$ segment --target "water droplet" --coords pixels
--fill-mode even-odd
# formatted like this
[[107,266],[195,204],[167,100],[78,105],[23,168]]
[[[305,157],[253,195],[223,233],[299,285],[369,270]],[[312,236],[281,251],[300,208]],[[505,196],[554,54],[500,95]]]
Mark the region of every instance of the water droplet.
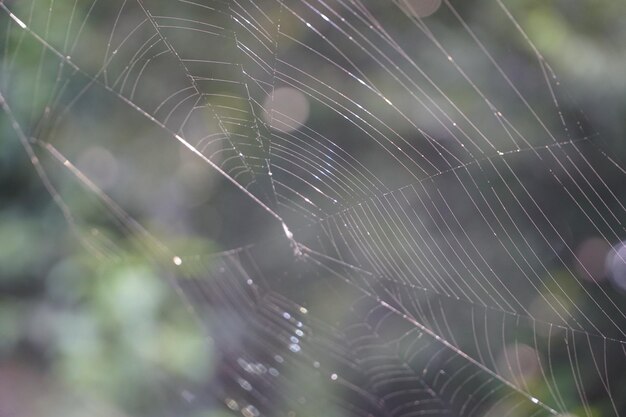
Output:
[[245,417],[256,417],[260,415],[259,411],[252,405],[248,405],[241,410],[242,415]]
[[225,402],[228,408],[234,411],[236,411],[239,409],[239,405],[238,404],[234,399],[229,398],[225,400]]

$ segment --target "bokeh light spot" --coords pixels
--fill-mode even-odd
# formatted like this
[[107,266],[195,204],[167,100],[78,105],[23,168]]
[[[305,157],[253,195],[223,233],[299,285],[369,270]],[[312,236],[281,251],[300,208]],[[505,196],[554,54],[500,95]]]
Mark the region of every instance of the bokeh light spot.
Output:
[[272,129],[282,132],[287,133],[297,130],[306,122],[309,116],[309,103],[307,97],[300,91],[290,87],[281,87],[274,90],[274,92],[267,97],[263,105],[264,113],[264,120],[269,124]]
[[76,165],[78,169],[82,172],[92,181],[101,188],[106,189],[112,186],[117,181],[119,169],[116,158],[107,149],[95,146],[89,148],[78,157]]
[[606,265],[611,282],[622,291],[626,291],[626,242],[621,242],[608,252],[606,259]]
[[430,16],[438,10],[441,5],[441,0],[402,0],[400,3],[401,8],[402,8],[409,14],[417,18],[421,18]]
[[579,276],[588,281],[600,281],[606,278],[606,258],[611,248],[609,244],[603,239],[596,237],[592,237],[582,242],[576,250],[576,263],[575,268]]

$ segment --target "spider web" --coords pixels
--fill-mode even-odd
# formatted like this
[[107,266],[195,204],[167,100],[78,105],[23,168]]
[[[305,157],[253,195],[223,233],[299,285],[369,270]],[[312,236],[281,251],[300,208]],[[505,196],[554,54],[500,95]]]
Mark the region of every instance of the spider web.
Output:
[[[209,331],[222,355],[213,391],[227,407],[244,415],[483,416],[595,415],[594,404],[602,403],[602,415],[621,415],[626,406],[619,365],[626,359],[626,317],[619,294],[605,282],[595,279],[576,248],[570,224],[612,246],[624,238],[623,170],[615,147],[577,107],[529,34],[502,1],[454,2],[444,0],[433,17],[423,10],[440,5],[435,0],[410,3],[373,0],[193,1],[126,0],[0,1],[4,33],[1,103],[6,117],[30,157],[33,166],[80,241],[98,256],[114,260],[121,252],[107,237],[93,232],[106,220],[83,218],[72,193],[87,192],[121,233],[136,237],[138,246],[162,269],[200,323],[223,323]],[[139,222],[146,207],[118,204],[138,192],[155,199],[168,199],[163,187],[180,155],[218,178],[220,203],[237,211],[221,218],[223,253],[179,253]],[[133,168],[109,191],[76,163],[82,151],[95,144],[130,160]],[[286,93],[304,108],[279,102]],[[67,176],[74,178],[74,187],[59,186]],[[28,62],[29,73],[19,72],[17,62]],[[141,157],[148,148],[158,161]],[[85,128],[97,124],[104,134]],[[197,209],[193,216],[211,216]]]

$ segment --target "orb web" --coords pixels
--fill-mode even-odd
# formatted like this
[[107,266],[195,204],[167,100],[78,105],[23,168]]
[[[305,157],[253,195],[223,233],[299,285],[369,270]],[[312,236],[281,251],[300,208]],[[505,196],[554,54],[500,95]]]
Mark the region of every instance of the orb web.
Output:
[[[99,257],[115,259],[119,248],[102,234],[88,233],[94,220],[82,217],[71,193],[86,192],[120,234],[134,237],[144,256],[159,264],[163,274],[201,326],[205,324],[220,355],[211,391],[229,410],[244,415],[416,416],[420,415],[485,416],[594,415],[621,415],[625,409],[622,374],[612,365],[625,360],[626,316],[623,306],[624,172],[617,145],[580,108],[543,53],[551,42],[534,38],[531,18],[501,1],[268,0],[264,1],[119,0],[33,1],[0,1],[4,34],[0,101],[15,138],[23,144],[35,170],[82,244]],[[209,253],[185,253],[171,247],[150,228],[161,222],[182,235],[204,233],[222,249]],[[207,197],[204,185],[220,190]],[[185,393],[190,402],[200,394]],[[220,218],[208,227],[206,218]],[[207,207],[216,201],[222,210]]]

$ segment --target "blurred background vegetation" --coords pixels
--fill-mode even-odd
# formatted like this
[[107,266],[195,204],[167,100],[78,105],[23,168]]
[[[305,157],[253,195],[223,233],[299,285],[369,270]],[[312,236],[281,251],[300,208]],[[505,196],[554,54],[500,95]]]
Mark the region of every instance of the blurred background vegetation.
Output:
[[[21,32],[4,11],[0,19],[2,93],[26,136],[48,136],[78,168],[169,249],[164,250],[111,213],[113,209],[78,182],[38,145],[33,145],[65,205],[69,206],[76,224],[70,225],[38,176],[6,111],[0,117],[0,416],[222,416],[230,405],[215,395],[220,357],[213,342],[211,325],[203,327],[172,284],[172,254],[207,254],[261,241],[271,228],[262,210],[254,209],[232,186],[178,144],[161,138],[158,127],[137,118],[106,89],[88,96],[51,127],[44,124],[47,96],[55,81],[57,62],[42,57],[41,44]],[[624,4],[614,0],[511,0],[505,2],[558,75],[574,106],[563,111],[584,116],[586,128],[616,160],[624,160],[626,124],[626,25]],[[5,5],[31,27],[45,28],[46,9],[54,8],[54,15],[76,13],[75,22],[85,21],[80,44],[71,57],[81,68],[96,74],[109,36],[109,22],[121,8],[117,1],[101,2],[89,18],[91,2],[58,1],[4,1]],[[506,56],[505,70],[523,84],[525,68],[536,64],[528,43],[511,34],[509,22],[493,14],[495,0],[457,2],[468,22],[479,31],[491,50]],[[462,59],[468,35],[436,12],[427,19]],[[62,50],[75,40],[64,38],[66,28],[52,21],[44,38]],[[208,58],[224,45],[187,43],[179,53],[191,55],[201,47]],[[75,96],[91,81],[79,74],[67,86],[66,96]],[[333,130],[333,119],[322,111],[312,114],[310,123]],[[585,242],[591,235],[571,224],[574,244]],[[607,404],[590,396],[592,416],[601,416]],[[399,37],[412,23],[407,20],[390,29]],[[229,411],[254,417],[256,411],[233,405]],[[360,68],[373,79],[384,77],[375,67]],[[442,74],[437,83],[450,87],[459,81]],[[386,1],[375,10],[382,15],[396,6]],[[158,67],[144,91],[160,83]],[[137,16],[123,16],[119,25],[135,25]],[[572,413],[585,414],[575,399],[571,399]],[[146,253],[162,253],[161,264]],[[623,189],[619,177],[606,180]],[[469,71],[480,79],[479,64]],[[533,80],[528,81],[526,90],[533,94]],[[464,101],[462,88],[454,98]],[[379,104],[360,102],[366,109]],[[569,362],[554,365],[569,370]],[[347,149],[361,152],[356,143]],[[546,99],[537,105],[552,106]],[[401,40],[411,46],[411,38]],[[614,364],[624,371],[624,363]]]

